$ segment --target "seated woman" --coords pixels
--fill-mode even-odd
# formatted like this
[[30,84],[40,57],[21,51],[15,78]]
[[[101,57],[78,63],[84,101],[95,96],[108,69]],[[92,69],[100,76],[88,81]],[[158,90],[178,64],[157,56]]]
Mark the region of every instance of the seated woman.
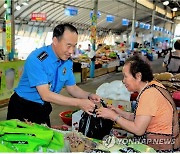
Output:
[[164,66],[166,66],[167,71],[171,73],[180,73],[180,40],[176,40],[175,44],[174,42],[174,47],[175,51],[173,52],[172,53],[170,49],[170,51],[165,57],[163,62]]
[[134,134],[135,134],[136,139],[152,147],[158,151],[164,151],[164,152],[175,149],[179,148],[180,144],[179,139],[179,132],[178,115],[176,107],[170,95],[162,84],[156,81],[153,81],[153,76],[152,71],[148,63],[147,63],[137,56],[134,56],[127,59],[123,68],[123,76],[124,74],[123,82],[128,90],[128,91],[133,92],[138,92],[139,94],[137,98],[137,102],[136,107],[134,113],[126,112],[112,106],[108,108],[104,108],[102,107],[96,110],[98,117],[101,117],[113,120],[118,124],[124,129]]

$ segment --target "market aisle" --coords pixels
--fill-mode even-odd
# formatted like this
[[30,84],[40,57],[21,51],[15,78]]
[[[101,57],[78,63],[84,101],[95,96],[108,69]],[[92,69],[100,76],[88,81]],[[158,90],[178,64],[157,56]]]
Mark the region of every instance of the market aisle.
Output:
[[[110,82],[116,80],[122,80],[122,72],[117,72],[119,73],[114,72],[112,73],[111,73],[98,77],[92,79],[88,79],[86,82],[82,84],[78,84],[81,88],[87,91],[95,93],[97,88],[102,84],[106,82]],[[63,111],[68,110],[77,109],[73,107],[60,106],[56,105],[53,104],[53,110],[51,114],[51,122],[52,126],[57,125],[61,125],[63,123],[60,119],[59,117],[59,113]],[[164,70],[166,69],[162,67],[162,63],[163,59],[161,58],[151,62],[151,63],[153,70],[154,73],[158,73],[166,71]],[[7,112],[7,107],[2,107],[4,108],[0,108],[0,120],[5,120]],[[68,95],[65,89],[63,89],[62,92],[62,94],[68,96]]]

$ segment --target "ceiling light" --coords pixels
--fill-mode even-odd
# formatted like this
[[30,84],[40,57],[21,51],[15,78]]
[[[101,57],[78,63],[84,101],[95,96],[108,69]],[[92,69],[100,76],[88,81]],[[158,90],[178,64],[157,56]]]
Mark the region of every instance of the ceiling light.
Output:
[[167,6],[169,3],[169,1],[165,1],[164,0],[163,5]]
[[28,5],[28,2],[25,1],[21,3],[24,5]]
[[176,10],[177,12],[177,7],[176,7],[171,10],[175,12]]
[[5,8],[7,8],[7,4],[5,2],[4,7]]
[[21,8],[22,7],[18,4],[16,7],[16,10],[20,10]]
[[28,3],[26,2],[22,2],[23,5],[28,5]]
[[25,0],[21,3],[24,5],[28,5],[28,1],[30,0]]

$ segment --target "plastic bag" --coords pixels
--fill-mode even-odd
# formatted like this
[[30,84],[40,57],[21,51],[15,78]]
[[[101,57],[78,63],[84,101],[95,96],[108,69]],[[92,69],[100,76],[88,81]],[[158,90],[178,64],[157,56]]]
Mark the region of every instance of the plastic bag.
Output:
[[[95,112],[94,110],[93,115],[89,115],[88,113],[84,112],[83,112],[81,116],[82,116],[79,123],[79,130],[77,131],[84,133],[82,134],[88,137],[102,140],[104,136],[109,135],[113,125],[113,121],[109,120],[110,119],[105,119],[97,117]],[[102,99],[101,104],[104,106],[102,107],[107,107],[104,103]],[[97,110],[97,107],[96,108]]]
[[18,120],[8,120],[4,121],[0,121],[0,148],[0,152],[50,152],[60,152],[65,150],[64,143],[64,135],[61,133],[51,130],[51,129],[41,125],[37,124],[34,123],[30,124],[25,123]]
[[98,95],[102,97],[103,98],[111,99],[113,100],[117,100],[130,101],[130,93],[122,82],[121,80],[115,80],[109,83],[104,83],[97,88],[96,93]]

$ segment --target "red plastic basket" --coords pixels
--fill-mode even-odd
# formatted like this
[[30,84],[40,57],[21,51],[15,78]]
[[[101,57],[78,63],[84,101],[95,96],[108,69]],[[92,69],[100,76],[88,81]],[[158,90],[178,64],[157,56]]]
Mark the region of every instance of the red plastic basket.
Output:
[[60,113],[59,115],[63,122],[68,125],[71,126],[72,124],[72,117],[66,117],[65,115],[72,113],[74,111],[72,111],[68,110],[70,111],[65,111]]

